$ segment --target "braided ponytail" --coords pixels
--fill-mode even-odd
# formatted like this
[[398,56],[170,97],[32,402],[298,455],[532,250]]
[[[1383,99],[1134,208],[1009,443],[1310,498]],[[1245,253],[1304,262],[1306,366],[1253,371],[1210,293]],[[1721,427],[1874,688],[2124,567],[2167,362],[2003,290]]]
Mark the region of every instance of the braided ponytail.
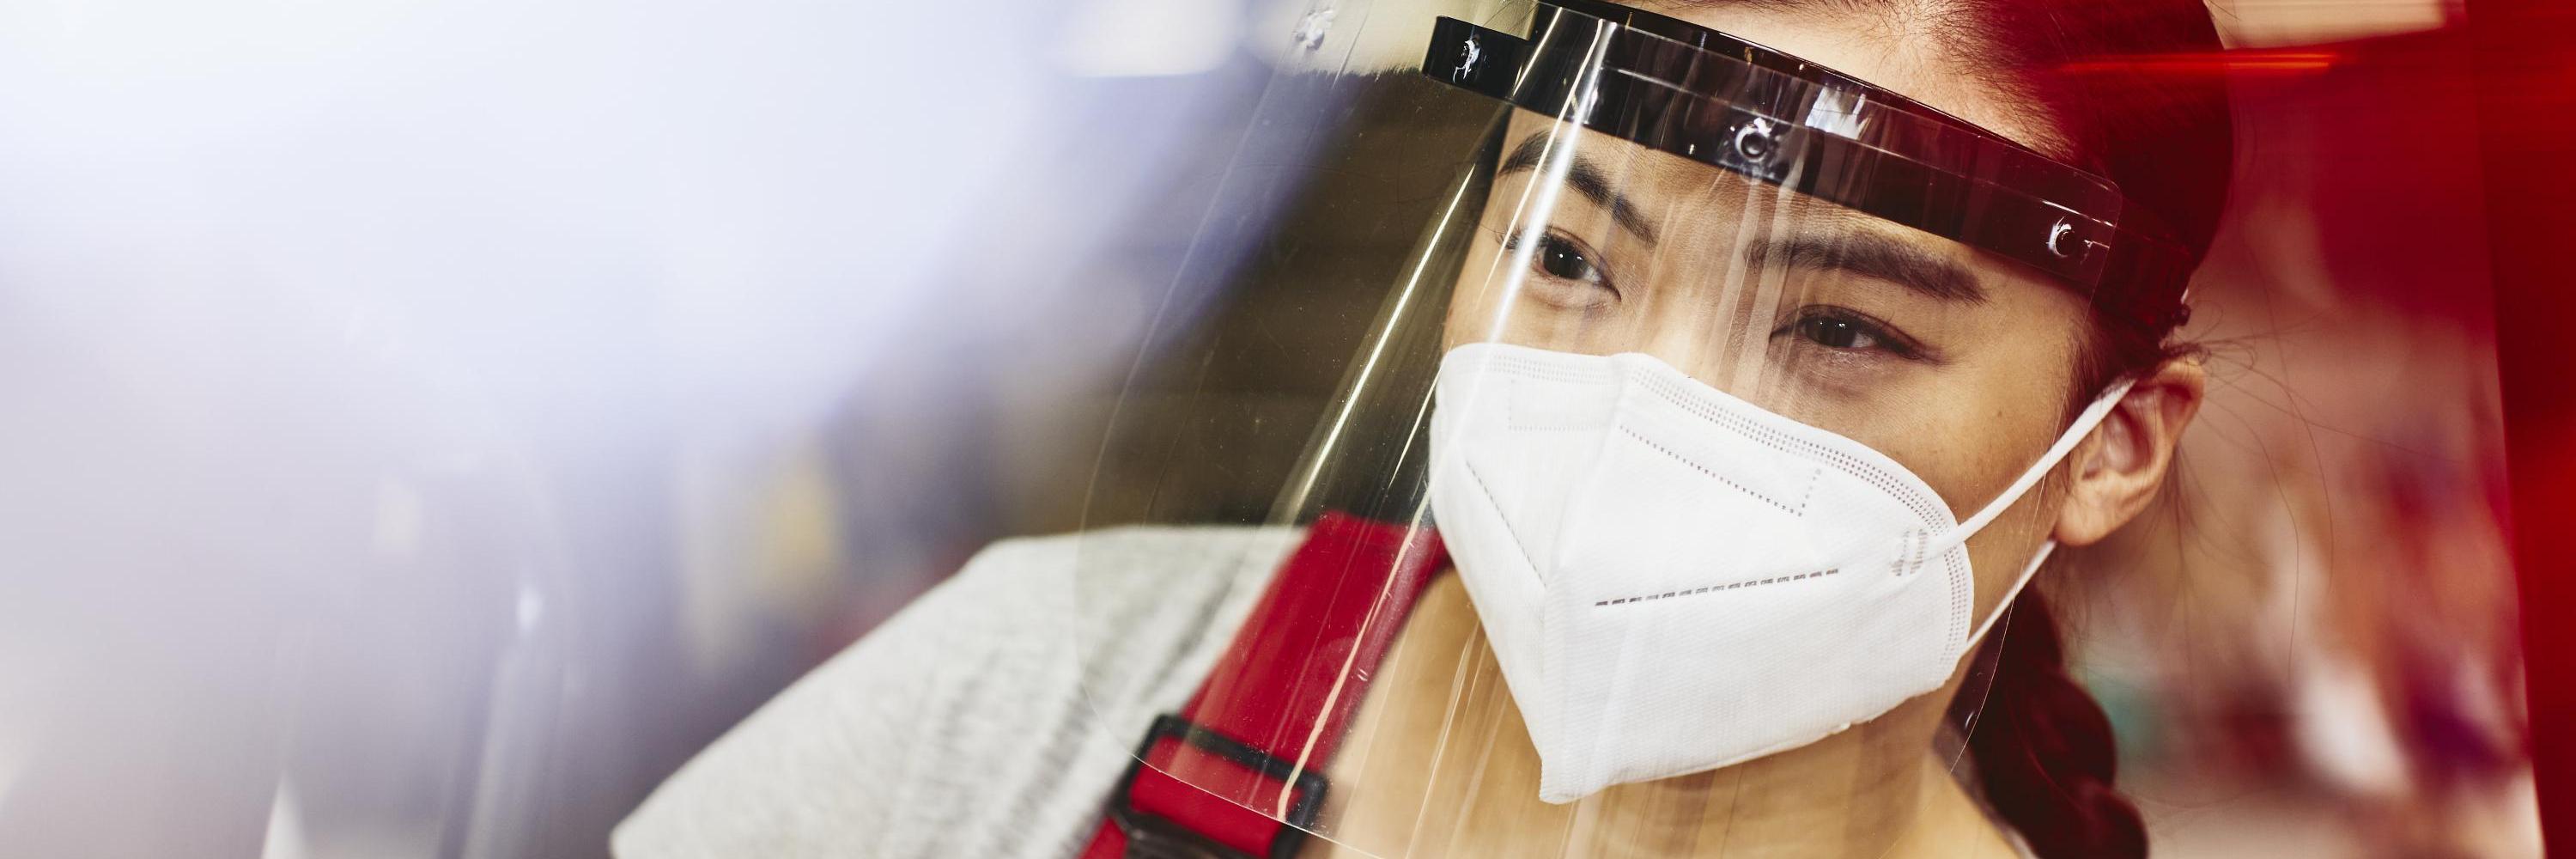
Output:
[[2032,589],[2015,600],[2009,618],[1981,647],[1998,650],[1994,678],[1983,711],[1968,739],[1989,805],[2020,835],[2039,859],[2138,859],[2148,853],[2144,823],[2134,806],[2113,789],[2117,758],[2109,721],[2100,706],[2067,672],[2059,632],[2046,599]]

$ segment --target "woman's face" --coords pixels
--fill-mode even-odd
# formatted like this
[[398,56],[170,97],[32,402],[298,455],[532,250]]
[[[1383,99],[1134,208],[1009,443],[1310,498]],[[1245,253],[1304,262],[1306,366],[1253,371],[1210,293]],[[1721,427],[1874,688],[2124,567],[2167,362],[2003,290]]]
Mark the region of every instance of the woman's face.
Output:
[[[1935,489],[1961,519],[1986,505],[2036,461],[2062,429],[2087,319],[2086,303],[2069,290],[1998,256],[1601,134],[1560,131],[1552,118],[1522,110],[1508,122],[1493,190],[1454,293],[1444,335],[1449,346],[1488,340],[1583,354],[1648,353],[1701,381],[1778,413],[1860,441],[1903,464]],[[1933,34],[1887,34],[1888,21],[1719,7],[1666,12],[1861,77],[2047,151],[2053,139],[1987,89],[1956,84],[1984,76]],[[1995,608],[2001,592],[2046,536],[2056,501],[2044,491],[2031,493],[1969,543],[1981,616]]]

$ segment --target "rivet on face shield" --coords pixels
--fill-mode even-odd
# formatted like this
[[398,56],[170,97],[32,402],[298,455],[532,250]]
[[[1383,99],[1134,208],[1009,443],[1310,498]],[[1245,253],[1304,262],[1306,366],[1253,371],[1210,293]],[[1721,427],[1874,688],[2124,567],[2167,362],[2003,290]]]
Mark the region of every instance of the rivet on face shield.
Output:
[[1733,139],[1733,146],[1737,155],[1751,162],[1766,162],[1778,150],[1772,123],[1766,119],[1755,117],[1738,127]]
[[2074,228],[2068,220],[2061,218],[2052,226],[2046,239],[2046,247],[2056,257],[2062,259],[2073,258],[2082,243],[2070,241]]
[[1336,11],[1329,7],[1320,7],[1308,11],[1299,21],[1292,33],[1293,40],[1301,47],[1309,51],[1315,51],[1321,47],[1329,30]]

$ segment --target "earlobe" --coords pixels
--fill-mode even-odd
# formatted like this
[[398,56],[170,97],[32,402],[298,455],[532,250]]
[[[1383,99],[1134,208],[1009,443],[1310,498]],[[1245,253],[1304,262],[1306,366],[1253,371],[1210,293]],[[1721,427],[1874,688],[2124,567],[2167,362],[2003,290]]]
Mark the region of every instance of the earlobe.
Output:
[[2167,360],[2130,389],[2119,404],[2069,458],[2067,489],[2052,536],[2062,544],[2080,546],[2098,542],[2147,509],[2169,472],[2181,434],[2195,416],[2205,390],[2205,372],[2196,358]]

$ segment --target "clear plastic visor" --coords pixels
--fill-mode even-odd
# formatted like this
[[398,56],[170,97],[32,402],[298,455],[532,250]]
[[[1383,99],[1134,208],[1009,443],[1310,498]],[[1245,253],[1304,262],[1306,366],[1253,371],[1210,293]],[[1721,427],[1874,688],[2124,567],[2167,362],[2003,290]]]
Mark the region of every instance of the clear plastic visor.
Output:
[[[1119,405],[1105,445],[1074,578],[1087,692],[1110,739],[1141,754],[1139,768],[1308,834],[1297,855],[1691,855],[1769,838],[1838,838],[1855,852],[1884,846],[1928,791],[1944,792],[1984,687],[1977,659],[1907,646],[1886,661],[1950,659],[1961,666],[1941,686],[1832,736],[1716,768],[1618,784],[1566,802],[1541,799],[1541,757],[1477,598],[1461,581],[1430,499],[1443,408],[1483,365],[1455,358],[1488,349],[1652,363],[1657,372],[1859,445],[1926,499],[1924,533],[1983,508],[2039,459],[2090,395],[2075,378],[2090,322],[2081,266],[2052,270],[1968,239],[2001,230],[2045,245],[2048,229],[1998,176],[1932,167],[1961,159],[1882,148],[1906,141],[1954,142],[1945,128],[1906,133],[1816,85],[1704,51],[1691,54],[1696,77],[1632,119],[1663,122],[1680,102],[1736,130],[1657,135],[1600,112],[1602,80],[1643,86],[1608,40],[1659,38],[1543,5],[1485,19],[1529,36],[1525,48],[1477,57],[1574,78],[1556,111],[1414,70],[1347,75],[1322,99],[1316,71],[1283,72],[1254,134],[1293,129],[1333,142],[1298,168],[1271,157],[1243,166],[1219,204],[1285,211],[1246,251],[1203,235],[1200,248],[1249,262],[1225,272],[1229,299],[1205,315],[1173,314]],[[1985,618],[2044,538],[2045,485],[1971,541],[1957,575],[1969,617]],[[1878,187],[1895,174],[2018,204],[1959,208],[1933,229],[1872,214],[1841,189]],[[1776,547],[1779,569],[1714,570],[1711,587],[1763,578],[1844,549],[1833,532],[1742,533]],[[1647,679],[1679,663],[1749,657],[1657,650],[1641,639],[1587,668]],[[1685,548],[1745,524],[1717,519],[1636,538]],[[1796,701],[1738,701],[1705,729],[1730,730],[1766,708],[1795,713]],[[1806,505],[1794,480],[1748,489],[1749,504]],[[1651,687],[1613,686],[1668,714],[1659,730],[1692,731],[1690,711],[1652,702]],[[1139,665],[1140,630],[1164,628],[1166,660]],[[1781,832],[1788,804],[1837,812]],[[1729,153],[1708,158],[1675,149],[1722,138]],[[1433,23],[1387,15],[1436,48]],[[1566,403],[1535,396],[1533,422]],[[2011,214],[2011,225],[1975,221],[1986,210]],[[1867,682],[1821,672],[1813,683]]]

